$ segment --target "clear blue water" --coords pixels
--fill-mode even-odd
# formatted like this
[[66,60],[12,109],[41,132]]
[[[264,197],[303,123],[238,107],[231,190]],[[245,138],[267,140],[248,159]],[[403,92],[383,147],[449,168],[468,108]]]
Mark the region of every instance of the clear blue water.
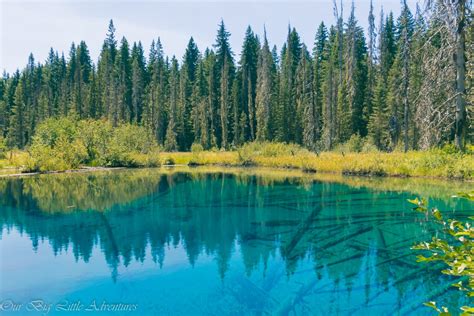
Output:
[[[336,315],[433,315],[422,303],[433,299],[449,306],[465,303],[457,290],[449,287],[453,280],[439,273],[440,266],[417,264],[410,246],[435,234],[443,234],[433,224],[411,210],[406,200],[416,194],[349,186],[335,182],[281,177],[177,172],[173,174],[161,174],[157,171],[132,170],[107,173],[43,176],[0,180],[0,310],[13,315],[92,314],[88,310],[101,310],[100,315]],[[464,218],[473,206],[461,201],[431,199],[431,204],[447,210],[451,216]]]

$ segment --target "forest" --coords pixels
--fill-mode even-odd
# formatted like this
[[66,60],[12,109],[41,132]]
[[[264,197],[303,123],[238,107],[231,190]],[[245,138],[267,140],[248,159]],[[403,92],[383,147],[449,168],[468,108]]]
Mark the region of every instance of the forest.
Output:
[[37,127],[48,118],[73,117],[78,120],[91,119],[108,121],[113,127],[128,124],[141,126],[165,151],[189,151],[193,144],[199,144],[205,149],[215,148],[229,150],[254,141],[272,141],[298,144],[313,152],[330,151],[356,137],[362,139],[365,145],[384,151],[424,150],[451,142],[461,150],[474,139],[472,119],[474,60],[472,13],[469,1],[458,1],[454,6],[444,1],[431,1],[411,11],[405,0],[401,2],[400,16],[381,10],[376,18],[372,3],[368,15],[368,29],[364,30],[357,21],[353,3],[347,19],[343,19],[343,7],[334,3],[335,25],[319,24],[311,47],[303,43],[296,29],[289,25],[287,39],[280,48],[268,42],[265,29],[260,37],[249,25],[239,55],[229,45],[230,33],[222,20],[218,26],[215,44],[201,51],[191,36],[182,59],[166,56],[159,37],[151,43],[147,58],[142,42],[129,43],[125,37],[116,39],[114,23],[111,19],[97,63],[93,62],[86,42],[72,43],[68,55],[60,54],[52,48],[46,61],[38,62],[30,54],[26,67],[11,74],[5,72],[0,82],[0,137],[8,148],[24,149],[30,146]]

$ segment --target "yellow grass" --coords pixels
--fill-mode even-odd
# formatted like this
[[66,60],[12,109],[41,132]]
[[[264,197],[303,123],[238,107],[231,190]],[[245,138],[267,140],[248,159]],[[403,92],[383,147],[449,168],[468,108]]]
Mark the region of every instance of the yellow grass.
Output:
[[303,151],[290,155],[268,156],[256,153],[250,155],[250,157],[242,158],[242,154],[236,151],[228,152],[214,152],[205,151],[198,153],[181,152],[161,153],[162,161],[170,159],[177,165],[186,165],[193,162],[199,165],[252,166],[279,168],[301,169],[305,171],[324,172],[352,175],[362,175],[385,176],[454,178],[469,180],[474,178],[474,155],[446,154],[432,151],[422,152],[413,151],[406,153],[383,153],[379,152],[369,153],[348,153],[326,152],[318,154]]
[[[319,154],[313,153],[293,145],[287,145],[275,143],[265,143],[263,144],[250,144],[236,151],[167,152],[160,152],[156,158],[141,154],[140,160],[150,160],[158,159],[164,165],[197,165],[237,167],[245,166],[296,169],[308,172],[344,174],[351,175],[387,176],[408,177],[454,178],[468,180],[474,180],[474,154],[449,154],[439,150],[383,153],[384,152],[353,153],[331,152],[324,152]],[[28,163],[29,154],[21,151],[13,151],[12,153],[8,152],[5,159],[0,159],[0,174],[17,173]]]
[[15,150],[6,153],[5,157],[2,160],[0,157],[0,175],[8,174],[12,174],[19,173],[22,166],[26,165],[29,156],[27,152]]

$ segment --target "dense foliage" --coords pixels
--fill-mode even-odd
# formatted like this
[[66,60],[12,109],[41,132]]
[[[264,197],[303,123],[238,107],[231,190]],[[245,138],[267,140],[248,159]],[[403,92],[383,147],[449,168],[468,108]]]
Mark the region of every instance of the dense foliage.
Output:
[[[201,144],[204,149],[217,148],[229,149],[251,141],[275,141],[297,143],[312,151],[331,150],[348,141],[359,151],[364,146],[389,151],[396,149],[426,149],[444,142],[455,141],[459,148],[472,141],[472,120],[469,116],[473,101],[472,84],[473,37],[472,14],[469,1],[457,1],[454,9],[442,1],[429,1],[428,10],[417,9],[414,15],[403,0],[400,17],[381,11],[377,28],[372,5],[369,14],[369,28],[365,33],[355,18],[353,6],[346,22],[342,20],[341,8],[335,8],[337,25],[327,27],[323,22],[317,29],[312,51],[302,42],[296,29],[289,27],[287,38],[280,50],[269,44],[265,32],[262,39],[248,26],[238,59],[229,45],[230,34],[222,21],[219,25],[215,45],[201,52],[191,37],[181,62],[165,56],[160,38],[152,42],[147,59],[141,42],[130,44],[125,37],[118,41],[115,36],[115,26],[111,20],[97,64],[93,63],[86,43],[72,44],[67,57],[51,49],[47,61],[38,64],[31,54],[25,68],[12,74],[5,74],[0,81],[0,133],[8,142],[9,147],[24,148],[32,143],[32,137],[40,124],[49,117],[61,117],[73,114],[82,119],[108,119],[114,127],[129,124],[143,126],[166,151],[189,150],[194,142]],[[459,27],[452,31],[454,22]],[[457,14],[454,20],[449,14]]]
[[[465,292],[467,297],[473,297],[474,295],[474,228],[472,225],[473,216],[469,217],[469,221],[450,220],[445,220],[440,211],[436,208],[429,210],[426,199],[417,199],[413,200],[409,200],[409,202],[416,205],[415,210],[421,212],[428,214],[438,223],[443,226],[448,234],[448,238],[434,236],[431,241],[419,243],[412,249],[422,250],[429,254],[428,256],[418,255],[418,262],[429,262],[440,261],[447,265],[447,269],[443,270],[442,273],[453,276],[459,277],[459,281],[452,285]],[[447,307],[442,306],[440,307],[434,302],[429,302],[424,304],[433,308],[442,315],[451,315]],[[474,307],[461,306],[462,315],[472,315],[474,312]],[[458,196],[474,201],[474,190],[473,192],[461,194]]]
[[38,125],[30,149],[31,156],[26,162],[26,171],[53,171],[72,169],[86,163],[95,166],[110,166],[114,167],[121,166],[131,167],[160,165],[157,154],[157,143],[144,127],[128,124],[120,124],[115,128],[106,120],[78,120],[74,118],[65,117],[58,119],[50,118]]

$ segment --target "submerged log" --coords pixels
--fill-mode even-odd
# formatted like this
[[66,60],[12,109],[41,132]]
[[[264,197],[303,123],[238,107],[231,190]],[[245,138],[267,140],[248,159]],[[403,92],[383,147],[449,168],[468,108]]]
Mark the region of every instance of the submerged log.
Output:
[[322,209],[318,207],[311,212],[305,220],[301,221],[301,222],[296,232],[293,236],[289,243],[286,247],[282,247],[282,256],[285,257],[289,257],[292,252],[296,246],[303,237],[308,231],[309,230],[311,225],[320,213]]

